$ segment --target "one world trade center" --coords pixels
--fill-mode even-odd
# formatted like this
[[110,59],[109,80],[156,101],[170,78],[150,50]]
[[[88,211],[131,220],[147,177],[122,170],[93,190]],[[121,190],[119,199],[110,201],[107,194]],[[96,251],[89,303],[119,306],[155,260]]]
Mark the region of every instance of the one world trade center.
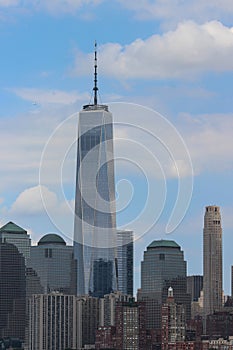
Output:
[[77,262],[77,294],[80,295],[88,294],[93,296],[100,297],[117,289],[116,262],[116,217],[113,143],[113,133],[112,114],[108,111],[108,106],[104,105],[98,104],[97,97],[98,90],[97,83],[97,54],[95,50],[95,61],[94,100],[93,104],[85,105],[79,115],[77,150],[77,162],[76,183],[75,206],[74,237],[74,255]]

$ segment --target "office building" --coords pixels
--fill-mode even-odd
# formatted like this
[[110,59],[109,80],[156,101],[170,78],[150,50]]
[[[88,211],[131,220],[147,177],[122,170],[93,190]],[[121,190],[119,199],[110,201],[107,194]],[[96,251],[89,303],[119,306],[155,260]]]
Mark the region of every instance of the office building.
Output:
[[[106,289],[116,290],[117,285],[116,276],[116,221],[115,198],[114,164],[113,145],[113,133],[112,114],[108,111],[108,106],[98,104],[97,97],[98,88],[97,85],[97,60],[95,51],[95,76],[94,97],[94,103],[89,105],[85,105],[79,115],[77,150],[76,194],[75,199],[74,245],[75,257],[77,260],[77,294],[82,295],[86,294],[93,295],[104,296]],[[107,277],[106,284],[96,285],[97,278],[102,280]],[[105,273],[107,270],[107,275],[100,276],[101,273]]]
[[[62,237],[56,234],[47,234],[40,239],[37,246],[31,246],[31,256],[28,262],[28,267],[31,267],[27,271],[28,287],[29,285],[28,295],[42,292],[47,294],[53,291],[58,291],[65,294],[71,294],[76,295],[76,279],[77,275],[76,270],[77,267],[73,252],[73,246],[68,246]],[[39,291],[35,291],[37,287]]]
[[55,292],[48,294],[36,294],[31,297],[29,303],[29,329],[28,350],[54,350],[77,349],[81,348],[81,341],[79,333],[81,318],[77,304],[77,297],[72,295],[67,295]]
[[141,288],[138,294],[138,300],[145,301],[146,305],[146,314],[147,329],[161,329],[161,307],[167,298],[167,291],[169,287],[173,287],[174,298],[176,303],[183,304],[185,307],[186,315],[186,319],[189,320],[191,315],[191,300],[189,294],[187,294],[186,263],[183,252],[180,247],[176,242],[169,240],[155,240],[149,245],[144,253],[144,258],[141,264]]
[[122,292],[123,294],[127,294],[133,296],[133,264],[134,250],[133,235],[133,231],[127,230],[118,230],[117,233],[117,268],[118,276],[117,274],[118,280],[118,290]]
[[24,340],[25,335],[26,315],[25,317],[26,299],[26,290],[25,267],[25,260],[22,254],[21,255],[15,245],[7,243],[0,243],[0,338],[7,337],[17,338]]
[[203,269],[204,273],[203,280],[204,302],[204,314],[205,316],[221,309],[222,305],[222,297],[223,293],[222,282],[222,234],[221,219],[220,208],[217,206],[207,206],[205,210],[204,222],[203,239]]
[[187,276],[187,290],[188,294],[190,294],[192,303],[193,302],[197,302],[201,295],[201,292],[203,288],[203,276],[199,275],[195,275],[191,276]]
[[30,255],[31,240],[29,234],[28,236],[27,231],[12,222],[8,222],[8,223],[1,227],[0,230],[0,241],[3,243],[10,243],[15,245],[20,253],[22,254],[25,259],[25,262],[27,266],[27,260],[29,259]]

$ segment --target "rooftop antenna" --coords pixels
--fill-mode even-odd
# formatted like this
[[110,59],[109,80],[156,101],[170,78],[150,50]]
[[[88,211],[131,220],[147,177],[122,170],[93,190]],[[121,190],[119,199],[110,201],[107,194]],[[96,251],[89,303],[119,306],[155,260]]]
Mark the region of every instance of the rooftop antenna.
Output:
[[94,92],[94,105],[96,106],[98,104],[97,99],[98,90],[97,81],[97,44],[95,40],[95,52],[94,69],[94,86],[93,90]]

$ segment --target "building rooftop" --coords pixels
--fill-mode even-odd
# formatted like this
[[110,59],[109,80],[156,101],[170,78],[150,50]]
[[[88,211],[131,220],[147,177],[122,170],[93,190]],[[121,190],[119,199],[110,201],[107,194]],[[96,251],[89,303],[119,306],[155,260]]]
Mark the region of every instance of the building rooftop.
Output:
[[0,229],[0,233],[13,233],[11,234],[19,233],[23,233],[27,234],[27,231],[22,228],[14,223],[12,222],[8,222],[8,223],[1,227]]
[[180,247],[175,241],[171,240],[157,240],[153,241],[147,248],[149,249],[156,248],[180,248]]
[[38,245],[53,244],[57,244],[66,245],[66,243],[62,237],[56,234],[47,234],[41,238],[38,243]]

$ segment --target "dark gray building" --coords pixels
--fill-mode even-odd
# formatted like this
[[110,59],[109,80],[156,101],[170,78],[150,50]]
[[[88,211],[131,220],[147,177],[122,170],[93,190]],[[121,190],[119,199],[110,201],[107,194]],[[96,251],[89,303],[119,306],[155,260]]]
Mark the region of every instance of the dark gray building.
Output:
[[159,241],[154,241],[149,245],[144,253],[144,258],[141,264],[141,289],[138,294],[138,300],[145,301],[146,305],[147,317],[146,317],[148,329],[160,329],[161,325],[161,305],[166,302],[168,288],[172,286],[175,301],[176,303],[185,305],[186,315],[186,319],[189,320],[191,315],[191,303],[190,296],[187,292],[186,267],[186,263],[183,252],[180,247],[176,242],[169,240],[157,240]]
[[28,297],[31,294],[35,294],[38,287],[37,293],[48,293],[56,291],[66,294],[72,294],[76,295],[76,262],[73,257],[73,246],[67,246],[63,238],[56,234],[47,234],[40,239],[37,246],[32,246],[30,259],[28,261],[27,278],[28,276],[28,288],[29,286]]
[[127,230],[118,230],[117,233],[117,258],[118,286],[118,290],[125,294],[133,296],[133,268],[134,248],[133,235],[133,231]]
[[8,223],[1,227],[0,230],[0,241],[4,243],[9,243],[14,244],[25,259],[25,263],[27,266],[27,261],[30,256],[30,252],[31,242],[30,236],[27,233],[27,231],[19,226],[12,222],[8,222]]
[[203,288],[203,276],[199,275],[194,275],[190,276],[187,276],[187,289],[188,295],[189,293],[191,297],[191,301],[198,301],[199,296],[200,298],[200,293]]
[[25,335],[26,315],[25,316],[26,308],[26,289],[25,266],[25,260],[22,254],[21,255],[15,245],[7,243],[0,243],[0,338],[7,337],[24,339]]

